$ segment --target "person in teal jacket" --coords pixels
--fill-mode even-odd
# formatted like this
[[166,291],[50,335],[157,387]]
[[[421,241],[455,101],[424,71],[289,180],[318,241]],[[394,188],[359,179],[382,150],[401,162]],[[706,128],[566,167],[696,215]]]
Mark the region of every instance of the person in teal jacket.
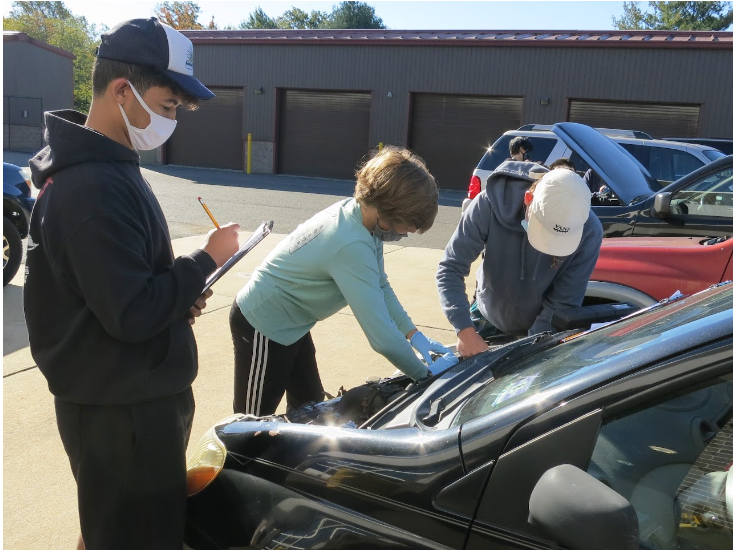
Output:
[[[324,395],[310,330],[318,322],[349,305],[373,348],[409,377],[417,381],[454,365],[458,360],[446,347],[418,332],[391,288],[384,270],[383,242],[397,240],[415,232],[423,233],[431,227],[438,212],[438,191],[435,181],[422,160],[406,149],[386,147],[358,169],[354,197],[337,202],[300,225],[275,247],[236,296],[230,315],[235,358],[234,412],[258,415],[272,415],[286,392],[288,409],[297,408],[309,401],[323,401]],[[427,363],[423,363],[412,350],[412,345]],[[431,352],[444,355],[432,361]]]

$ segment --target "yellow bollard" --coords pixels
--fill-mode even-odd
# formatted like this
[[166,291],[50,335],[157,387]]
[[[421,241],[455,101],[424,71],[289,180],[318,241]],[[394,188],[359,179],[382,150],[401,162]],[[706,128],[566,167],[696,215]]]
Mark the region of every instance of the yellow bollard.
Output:
[[379,142],[378,144],[378,148],[379,152],[382,150],[383,146],[384,146],[382,142]]
[[252,141],[252,134],[248,132],[247,137],[247,166],[246,168],[247,174],[251,174],[251,163]]

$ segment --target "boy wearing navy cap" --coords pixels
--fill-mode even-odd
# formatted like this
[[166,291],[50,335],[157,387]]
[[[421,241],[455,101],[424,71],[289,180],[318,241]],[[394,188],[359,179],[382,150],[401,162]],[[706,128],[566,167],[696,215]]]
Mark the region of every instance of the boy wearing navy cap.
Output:
[[197,348],[191,327],[211,292],[202,294],[206,278],[238,249],[238,224],[229,224],[209,233],[200,249],[174,259],[166,220],[150,187],[141,174],[137,150],[153,149],[163,144],[175,130],[177,107],[191,108],[214,95],[193,76],[193,44],[184,35],[152,18],[125,21],[103,35],[93,72],[93,99],[88,116],[69,109],[45,114],[47,146],[30,161],[34,184],[41,189],[31,218],[24,290],[24,307],[32,355],[54,395],[58,427],[77,485],[81,531],[80,548],[182,548],[186,507],[185,453],[194,412],[191,384],[197,373]]

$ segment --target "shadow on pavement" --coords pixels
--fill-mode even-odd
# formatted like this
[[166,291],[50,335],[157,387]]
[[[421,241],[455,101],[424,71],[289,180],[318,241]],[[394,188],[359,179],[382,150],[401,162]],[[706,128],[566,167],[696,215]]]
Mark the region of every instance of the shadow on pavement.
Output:
[[[145,169],[161,174],[186,179],[199,184],[205,184],[281,191],[344,196],[352,196],[355,184],[354,180],[344,180],[275,174],[248,174],[241,171],[201,168],[195,168],[183,166],[167,166],[145,165]],[[467,191],[449,190],[440,190],[439,204],[445,206],[460,207]]]
[[[237,187],[317,194],[335,195],[344,197],[352,196],[354,188],[354,181],[301,176],[261,174],[248,174],[241,171],[168,165],[163,166],[155,165],[141,165],[144,169],[161,174],[189,180],[195,183],[233,187]],[[440,189],[439,205],[453,207],[461,207],[467,191],[461,190]],[[24,167],[28,167],[28,160],[35,154],[10,151],[3,151],[3,161]]]

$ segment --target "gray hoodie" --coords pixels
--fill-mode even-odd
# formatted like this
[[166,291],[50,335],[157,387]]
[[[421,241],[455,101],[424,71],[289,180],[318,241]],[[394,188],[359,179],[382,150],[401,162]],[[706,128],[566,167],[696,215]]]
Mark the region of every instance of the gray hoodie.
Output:
[[602,226],[593,211],[585,224],[581,243],[573,255],[557,259],[557,267],[553,267],[554,257],[535,250],[530,244],[521,222],[524,218],[523,194],[535,180],[528,175],[530,171],[545,172],[545,168],[531,162],[505,161],[488,178],[485,189],[474,200],[462,216],[458,226],[447,246],[437,272],[437,282],[442,309],[457,333],[472,325],[464,280],[469,274],[471,265],[485,248],[485,256],[477,274],[477,302],[482,315],[492,324],[508,335],[530,335],[552,329],[551,318],[556,309],[581,306],[588,281],[596,263],[602,240]]

